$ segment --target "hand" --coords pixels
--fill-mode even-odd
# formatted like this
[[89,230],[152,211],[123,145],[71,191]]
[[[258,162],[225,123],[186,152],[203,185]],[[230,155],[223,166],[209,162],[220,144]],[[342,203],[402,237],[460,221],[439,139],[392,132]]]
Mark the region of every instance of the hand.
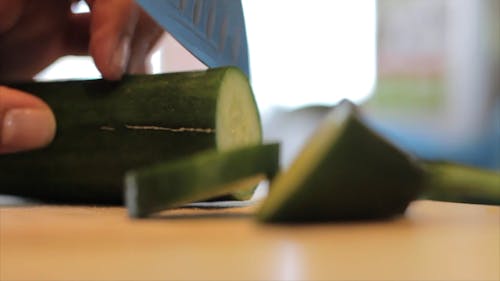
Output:
[[[105,79],[117,80],[125,73],[144,73],[146,58],[162,33],[162,29],[143,11],[131,0],[87,0],[91,10],[89,14],[72,14],[70,10],[71,1],[66,0],[0,0],[0,81],[14,81],[30,79],[61,56],[68,55],[91,55],[97,67]],[[0,87],[0,154],[37,148],[47,145],[53,138],[55,131],[54,117],[47,105],[37,98],[7,87]]]

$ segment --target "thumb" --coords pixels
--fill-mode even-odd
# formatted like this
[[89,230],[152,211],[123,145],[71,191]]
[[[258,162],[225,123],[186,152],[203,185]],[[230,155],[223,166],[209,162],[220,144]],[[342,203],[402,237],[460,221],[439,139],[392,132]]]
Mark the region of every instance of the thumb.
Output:
[[0,86],[0,154],[10,153],[39,148],[48,145],[53,139],[55,134],[56,124],[55,118],[48,105],[38,98],[18,90],[2,86]]

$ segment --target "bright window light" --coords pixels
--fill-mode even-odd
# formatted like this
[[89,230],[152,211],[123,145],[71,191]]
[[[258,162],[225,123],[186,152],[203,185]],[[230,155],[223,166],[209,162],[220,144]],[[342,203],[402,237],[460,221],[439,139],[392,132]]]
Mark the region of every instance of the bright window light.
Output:
[[243,0],[249,47],[252,83],[258,104],[262,111],[275,106],[292,108],[307,105],[332,105],[345,98],[360,103],[371,94],[374,86],[376,73],[376,0],[351,0],[347,1],[315,0],[308,1],[292,0],[279,0],[265,1]]
[[87,56],[67,56],[59,59],[54,63],[35,76],[35,80],[39,81],[56,80],[83,79],[88,79],[99,78],[101,77],[100,73],[95,66],[93,59]]
[[85,1],[81,0],[80,1],[74,2],[73,3],[71,6],[71,9],[73,13],[85,13],[90,12],[90,11],[89,7]]

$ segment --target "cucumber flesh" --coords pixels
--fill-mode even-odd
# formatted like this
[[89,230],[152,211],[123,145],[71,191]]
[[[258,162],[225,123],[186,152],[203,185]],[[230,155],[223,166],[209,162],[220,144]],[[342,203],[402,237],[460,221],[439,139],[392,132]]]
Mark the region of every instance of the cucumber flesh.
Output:
[[250,145],[254,145],[262,142],[261,123],[255,100],[248,81],[241,72],[231,69],[231,71],[227,71],[219,89],[219,96],[216,108],[217,112],[215,126],[217,131],[216,138],[217,148],[222,151]]
[[353,219],[366,219],[388,217],[403,213],[409,203],[419,194],[424,176],[423,168],[413,159],[368,128],[352,103],[344,101],[330,112],[292,164],[289,169],[278,175],[271,185],[269,194],[258,212],[258,217],[261,221],[276,222],[323,221]]
[[[215,149],[223,151],[250,145],[256,145],[262,142],[261,126],[256,104],[247,77],[234,66],[194,72],[128,76],[117,82],[98,80],[23,83],[10,86],[35,94],[44,100],[53,110],[58,124],[56,136],[52,144],[43,149],[0,156],[0,194],[18,195],[58,203],[123,204],[123,176],[128,170],[156,163],[172,160],[209,149]],[[251,186],[245,191],[241,191],[229,197],[237,199],[247,199],[255,188]]]
[[125,179],[125,198],[126,206],[131,217],[144,217],[152,213],[170,208],[178,207],[185,204],[207,199],[243,189],[256,184],[266,178],[272,178],[277,173],[279,166],[279,145],[275,144],[251,146],[221,152],[214,150],[199,153],[188,157],[151,166],[128,172]]

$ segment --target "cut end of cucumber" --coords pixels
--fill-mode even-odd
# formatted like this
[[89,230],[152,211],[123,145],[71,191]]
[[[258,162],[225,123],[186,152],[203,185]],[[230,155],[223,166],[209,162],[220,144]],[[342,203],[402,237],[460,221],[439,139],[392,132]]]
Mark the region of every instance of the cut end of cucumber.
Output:
[[[245,146],[254,145],[262,143],[262,131],[260,117],[254,96],[247,77],[237,68],[233,67],[229,67],[226,71],[219,90],[219,97],[217,106],[216,131],[216,143],[219,150],[224,151]],[[247,200],[251,198],[256,188],[256,185],[249,185],[249,187],[216,199],[217,200]]]
[[220,87],[217,108],[216,130],[217,134],[216,140],[218,148],[222,151],[245,146],[258,144],[262,142],[262,132],[260,119],[253,93],[247,78],[239,69],[231,67],[227,69]]
[[125,184],[124,186],[125,190],[124,195],[125,193],[125,206],[127,206],[128,213],[130,217],[137,217],[135,218],[143,217],[147,215],[138,205],[138,185],[136,180],[137,178],[134,172],[130,172],[125,175]]
[[271,222],[297,222],[380,218],[403,213],[409,202],[415,199],[420,189],[424,171],[413,159],[376,134],[363,123],[355,106],[349,102],[343,102],[330,112],[303,150],[299,154],[288,170],[280,174],[271,185],[269,194],[258,214],[260,220]]
[[[312,175],[321,163],[319,160],[325,155],[334,143],[336,138],[340,134],[347,122],[351,108],[347,106],[343,106],[333,111],[326,116],[321,126],[316,131],[314,135],[309,142],[298,155],[289,168],[284,174],[278,176],[270,187],[272,195],[267,198],[266,203],[260,211],[260,217],[264,219],[272,217],[275,212],[287,201],[289,197],[294,197],[296,192],[303,186],[305,180]],[[318,200],[327,200],[325,199],[318,198]]]

